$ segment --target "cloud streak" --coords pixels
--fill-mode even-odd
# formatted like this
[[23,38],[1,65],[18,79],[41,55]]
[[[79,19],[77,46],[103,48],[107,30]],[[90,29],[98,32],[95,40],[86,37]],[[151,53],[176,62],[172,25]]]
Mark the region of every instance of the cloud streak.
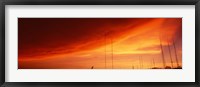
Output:
[[[151,65],[149,62],[152,57],[156,57],[157,62],[160,62],[160,53],[161,51],[159,46],[160,42],[159,38],[161,38],[163,47],[164,47],[165,57],[169,59],[169,54],[167,48],[168,42],[172,47],[172,41],[174,40],[177,46],[178,51],[182,52],[181,46],[182,36],[182,18],[19,18],[18,23],[19,23],[18,38],[18,52],[19,68],[84,68],[88,68],[94,64],[97,68],[104,68],[105,47],[108,49],[106,49],[108,60],[108,64],[110,67],[111,59],[111,38],[113,41],[113,47],[115,62],[115,66],[119,68],[130,68],[131,63],[138,61],[138,56],[143,56],[146,63],[146,66]],[[183,58],[179,58],[180,61]],[[64,63],[58,63],[62,61]],[[161,65],[160,63],[157,65]],[[132,62],[129,61],[132,60]]]

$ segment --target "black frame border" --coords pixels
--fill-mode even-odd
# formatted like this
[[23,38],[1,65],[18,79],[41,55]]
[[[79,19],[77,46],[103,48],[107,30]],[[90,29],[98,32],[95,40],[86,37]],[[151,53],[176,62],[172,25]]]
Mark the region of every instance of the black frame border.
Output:
[[[161,87],[159,86],[167,87],[171,86],[172,87],[200,87],[199,75],[200,67],[200,63],[198,51],[199,51],[199,47],[198,45],[200,40],[199,39],[200,36],[198,35],[200,27],[200,0],[0,0],[0,86],[3,87],[35,87],[33,86],[40,87],[67,87],[65,86],[72,87],[79,87],[83,86],[92,87],[96,86],[97,87],[108,87],[112,86],[121,87],[148,87],[146,86],[153,87]],[[195,5],[195,42],[196,46],[195,47],[195,82],[5,82],[5,6],[7,5]]]

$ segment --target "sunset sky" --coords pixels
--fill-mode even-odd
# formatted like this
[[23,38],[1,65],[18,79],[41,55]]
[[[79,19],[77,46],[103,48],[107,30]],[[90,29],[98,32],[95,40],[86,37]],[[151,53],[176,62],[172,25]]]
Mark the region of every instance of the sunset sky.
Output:
[[134,68],[136,69],[143,68],[145,69],[154,67],[158,67],[163,68],[162,56],[162,52],[161,48],[160,43],[161,42],[163,49],[164,58],[166,62],[166,66],[171,66],[170,53],[171,50],[171,57],[173,62],[173,66],[177,67],[175,52],[173,42],[174,42],[176,49],[178,61],[179,65],[182,66],[182,18],[18,18],[18,68],[21,69],[89,69],[93,66],[94,69],[130,69]]

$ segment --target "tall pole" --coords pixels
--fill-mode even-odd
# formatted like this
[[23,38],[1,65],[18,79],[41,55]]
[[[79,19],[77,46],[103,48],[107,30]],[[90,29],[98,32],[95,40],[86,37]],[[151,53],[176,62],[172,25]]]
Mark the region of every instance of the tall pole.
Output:
[[139,55],[139,60],[140,70],[142,68],[141,63],[141,59]]
[[105,34],[105,39],[104,37],[105,41],[105,69],[107,68],[106,65],[107,67],[106,62],[107,62],[106,59],[106,32]]
[[153,67],[155,67],[155,62],[153,57]]
[[134,65],[132,63],[132,69],[134,69]]
[[143,59],[141,55],[141,59],[142,67],[143,69]]
[[174,41],[173,39],[173,45],[175,53],[176,60],[177,66],[178,68],[179,64],[177,55],[176,48]]
[[143,68],[143,61],[141,56],[139,56],[140,68]]
[[172,69],[173,67],[173,61],[171,55],[171,50],[169,45],[169,41],[168,44],[169,53],[171,62]]
[[113,40],[111,36],[111,45],[112,57],[112,70],[114,66],[113,65]]
[[162,46],[161,37],[160,39],[160,44],[162,56],[163,64],[164,69],[166,67],[164,55]]

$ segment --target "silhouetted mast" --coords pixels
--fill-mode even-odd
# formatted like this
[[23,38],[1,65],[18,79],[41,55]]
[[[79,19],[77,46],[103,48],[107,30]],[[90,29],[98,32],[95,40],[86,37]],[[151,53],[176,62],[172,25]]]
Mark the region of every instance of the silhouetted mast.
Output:
[[143,68],[143,61],[141,56],[139,56],[140,68]]
[[173,45],[175,53],[176,60],[177,66],[178,68],[179,64],[177,55],[176,48],[174,41],[173,39]]
[[164,55],[162,46],[161,39],[162,38],[158,38],[160,39],[160,44],[162,56],[163,64],[164,69],[166,67]]
[[141,60],[139,55],[139,66],[141,70]]
[[173,67],[173,61],[171,55],[171,50],[169,45],[169,41],[168,44],[169,53],[171,62],[172,69]]
[[141,55],[141,59],[142,67],[143,69],[143,59]]
[[106,58],[106,32],[105,35],[105,39],[104,37],[105,41],[105,70],[107,68],[106,65],[106,61],[107,63]]
[[111,45],[112,57],[112,70],[114,66],[113,65],[113,40],[111,36]]
[[155,62],[153,57],[153,67],[155,67]]
[[93,69],[95,67],[93,66],[90,68]]

